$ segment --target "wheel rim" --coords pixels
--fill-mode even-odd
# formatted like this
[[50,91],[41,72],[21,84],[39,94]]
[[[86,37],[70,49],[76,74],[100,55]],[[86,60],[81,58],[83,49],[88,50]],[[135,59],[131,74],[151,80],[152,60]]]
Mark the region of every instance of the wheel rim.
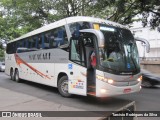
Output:
[[12,80],[13,78],[13,71],[12,70],[10,75]]
[[15,80],[18,81],[19,79],[18,72],[16,72]]
[[63,80],[65,81],[61,83],[61,89],[63,93],[68,93],[68,81],[67,80]]

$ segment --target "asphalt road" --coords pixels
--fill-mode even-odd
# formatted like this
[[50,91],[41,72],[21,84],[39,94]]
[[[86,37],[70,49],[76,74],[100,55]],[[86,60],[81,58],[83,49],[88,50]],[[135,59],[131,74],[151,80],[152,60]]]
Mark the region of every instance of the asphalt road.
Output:
[[[14,110],[20,110],[18,111],[24,110],[28,110],[35,111],[33,110],[44,111],[48,111],[52,110],[56,108],[56,110],[68,110],[73,108],[73,110],[84,110],[88,111],[97,110],[103,111],[108,110],[114,110],[121,106],[125,105],[126,103],[131,101],[135,101],[136,105],[136,110],[139,111],[160,111],[160,88],[159,86],[152,88],[142,88],[142,89],[139,93],[135,93],[131,94],[118,96],[109,98],[97,99],[92,97],[88,97],[78,96],[76,95],[71,98],[64,98],[60,96],[57,89],[55,88],[42,85],[26,81],[21,83],[17,83],[13,81],[10,80],[10,77],[1,72],[0,73],[0,111],[9,110],[7,111]],[[160,119],[160,118],[153,118],[158,120]],[[152,118],[148,118],[148,120],[150,119]]]

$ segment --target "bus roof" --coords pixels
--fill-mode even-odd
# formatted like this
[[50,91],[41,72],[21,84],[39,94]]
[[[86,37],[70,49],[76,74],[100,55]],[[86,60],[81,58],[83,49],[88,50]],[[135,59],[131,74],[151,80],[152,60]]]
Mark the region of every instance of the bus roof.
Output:
[[105,23],[109,25],[115,26],[123,28],[128,29],[128,28],[122,25],[111,21],[98,18],[91,17],[81,16],[73,16],[75,17],[70,17],[62,19],[53,23],[49,24],[37,29],[30,32],[21,36],[21,37],[15,39],[9,42],[9,43],[12,42],[20,40],[26,38],[42,33],[58,27],[63,26],[63,25],[72,23],[77,22],[82,22],[80,21],[84,22],[88,22],[101,23]]

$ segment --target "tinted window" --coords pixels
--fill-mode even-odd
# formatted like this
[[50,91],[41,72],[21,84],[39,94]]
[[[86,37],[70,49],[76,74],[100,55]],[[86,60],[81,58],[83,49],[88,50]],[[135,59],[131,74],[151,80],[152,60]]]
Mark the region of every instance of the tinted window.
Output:
[[38,44],[37,49],[41,49],[42,47],[42,36],[40,35],[39,34],[37,40],[38,38]]
[[34,38],[30,38],[28,41],[28,48],[35,48],[36,46],[36,40]]
[[90,29],[91,28],[91,24],[88,22],[77,22],[69,24],[69,26],[72,36],[79,36],[79,30],[84,29]]
[[16,52],[16,42],[11,42],[13,43],[8,43],[7,46],[7,51],[6,49],[7,54],[12,54]]
[[58,28],[57,28],[45,33],[44,38],[44,45],[46,49],[51,48],[56,48],[60,46],[68,43],[67,35],[66,32],[65,27],[60,27]]
[[83,44],[82,43],[82,39],[80,43],[80,40],[76,39],[72,39],[74,40],[71,40],[71,44],[70,53],[71,51],[70,56],[70,60],[74,61],[74,62],[79,64],[83,66],[85,66],[84,54],[84,50],[82,46]]
[[[68,44],[68,40],[65,28],[63,25],[62,27],[56,28],[47,32],[36,35],[32,37],[26,38],[25,39],[14,42],[7,44],[7,48],[6,50],[8,54],[11,54],[16,53],[17,49],[18,48],[20,47],[29,48],[46,49],[56,48],[62,45],[67,44]],[[24,50],[23,52],[25,52]]]

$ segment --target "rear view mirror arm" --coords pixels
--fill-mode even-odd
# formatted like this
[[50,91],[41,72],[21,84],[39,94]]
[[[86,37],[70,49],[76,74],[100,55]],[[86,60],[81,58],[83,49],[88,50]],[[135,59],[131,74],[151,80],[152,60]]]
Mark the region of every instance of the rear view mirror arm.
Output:
[[149,42],[145,39],[143,38],[136,37],[134,38],[136,41],[140,41],[143,42],[146,46],[146,52],[149,53],[150,51],[150,46]]

